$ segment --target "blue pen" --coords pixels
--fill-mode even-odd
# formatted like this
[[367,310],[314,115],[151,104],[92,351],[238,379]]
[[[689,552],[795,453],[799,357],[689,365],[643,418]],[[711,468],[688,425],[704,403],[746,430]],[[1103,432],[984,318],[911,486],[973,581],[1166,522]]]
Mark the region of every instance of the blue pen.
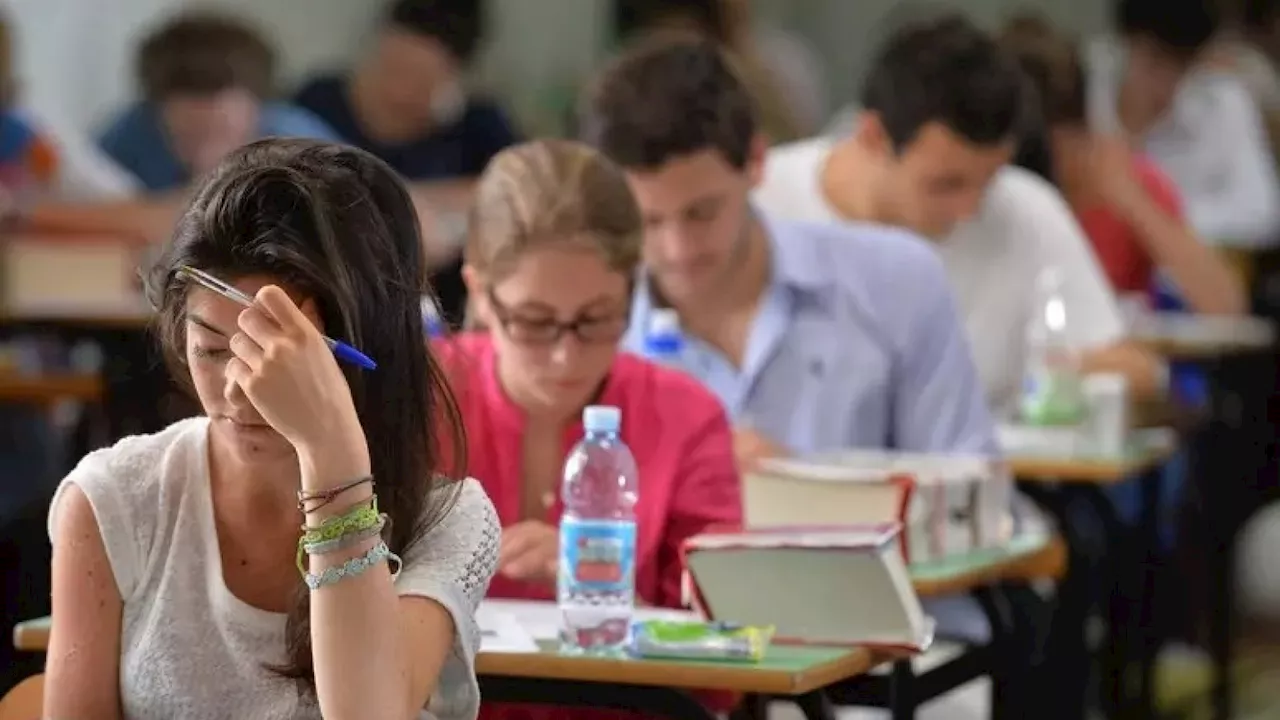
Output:
[[[188,266],[181,266],[179,272],[212,291],[246,307],[254,306],[254,299],[227,283],[201,270]],[[327,336],[321,336],[337,358],[368,370],[373,370],[377,368],[376,362],[355,348],[345,343],[333,339]]]

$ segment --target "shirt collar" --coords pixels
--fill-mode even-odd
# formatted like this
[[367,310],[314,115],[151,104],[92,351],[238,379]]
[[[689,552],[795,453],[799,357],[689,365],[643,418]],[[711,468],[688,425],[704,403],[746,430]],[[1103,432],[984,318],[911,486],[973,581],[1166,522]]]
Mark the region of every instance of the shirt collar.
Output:
[[[765,293],[783,289],[799,295],[824,295],[837,281],[828,262],[824,262],[810,233],[804,232],[805,226],[769,216],[757,210],[756,216],[763,226],[770,250],[770,281]],[[642,269],[637,280],[630,316],[630,333],[643,333],[648,315],[655,306],[649,275]]]

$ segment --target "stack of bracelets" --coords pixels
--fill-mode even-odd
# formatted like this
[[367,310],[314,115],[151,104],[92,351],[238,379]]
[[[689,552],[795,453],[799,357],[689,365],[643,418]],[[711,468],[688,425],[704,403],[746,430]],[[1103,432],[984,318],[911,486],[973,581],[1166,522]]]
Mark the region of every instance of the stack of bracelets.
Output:
[[[386,561],[391,565],[393,580],[399,574],[401,559],[393,553],[380,537],[387,522],[387,515],[378,512],[377,497],[374,493],[370,498],[353,506],[341,514],[329,518],[316,527],[303,526],[296,559],[298,568],[310,590],[334,584],[345,578],[358,576],[379,563]],[[368,483],[372,485],[374,478],[367,476],[341,486],[320,492],[298,491],[298,508],[304,515],[314,512],[335,502],[340,495]],[[310,556],[337,553],[373,540],[378,539],[369,551],[340,565],[332,566],[317,574],[308,571],[306,558]]]

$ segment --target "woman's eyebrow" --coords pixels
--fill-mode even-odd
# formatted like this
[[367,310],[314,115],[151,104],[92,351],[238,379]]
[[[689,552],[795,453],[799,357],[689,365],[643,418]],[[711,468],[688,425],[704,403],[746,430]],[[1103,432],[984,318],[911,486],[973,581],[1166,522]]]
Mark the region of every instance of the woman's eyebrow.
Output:
[[187,313],[186,318],[188,321],[222,337],[227,338],[227,334],[207,321],[202,318],[198,315],[193,313]]

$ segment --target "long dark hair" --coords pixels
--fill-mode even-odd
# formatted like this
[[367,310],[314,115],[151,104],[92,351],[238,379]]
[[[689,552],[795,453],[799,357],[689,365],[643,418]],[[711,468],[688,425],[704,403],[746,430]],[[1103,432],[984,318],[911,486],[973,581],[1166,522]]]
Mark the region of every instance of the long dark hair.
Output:
[[[373,156],[356,148],[303,140],[268,139],[248,145],[230,156],[200,184],[176,228],[171,243],[147,277],[147,294],[157,310],[157,332],[167,360],[179,381],[190,383],[185,351],[187,283],[177,274],[178,267],[189,265],[229,279],[251,275],[269,276],[315,300],[327,334],[344,338],[378,360],[378,370],[368,372],[343,368],[368,445],[381,509],[390,516],[388,546],[400,556],[452,507],[458,486],[443,479],[460,477],[457,467],[441,467],[441,463],[466,458],[457,407],[438,364],[430,357],[424,339],[420,300],[428,288],[417,216],[406,190],[393,170]],[[287,617],[288,663],[274,670],[314,688],[309,621],[309,596],[300,580],[298,598]]]

